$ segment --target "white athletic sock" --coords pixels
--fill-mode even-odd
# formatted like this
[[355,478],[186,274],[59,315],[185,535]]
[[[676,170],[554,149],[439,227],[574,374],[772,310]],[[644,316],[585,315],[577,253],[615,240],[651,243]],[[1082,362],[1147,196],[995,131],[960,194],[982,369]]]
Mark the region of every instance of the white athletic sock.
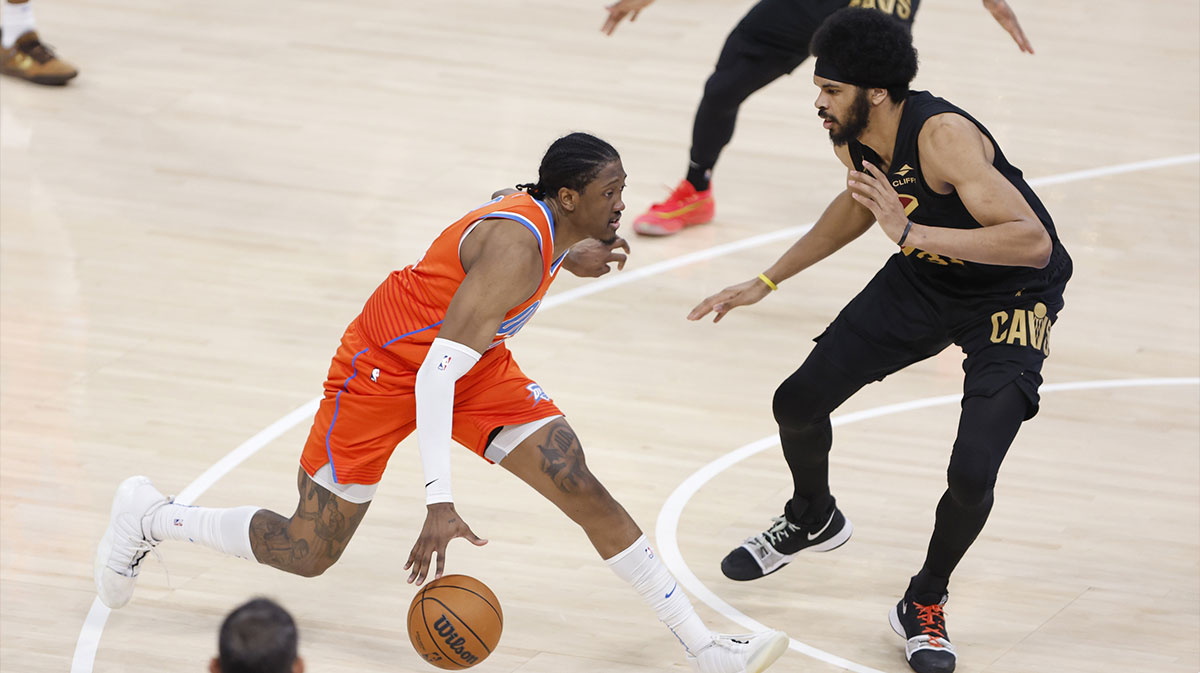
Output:
[[185,540],[205,546],[222,553],[250,560],[255,559],[250,541],[249,530],[252,518],[261,508],[254,506],[246,506],[231,508],[207,508],[170,503],[160,508],[153,514],[148,533],[156,540]]
[[35,29],[32,3],[12,4],[5,1],[0,11],[0,32],[3,36],[0,40],[0,46],[6,49],[11,48],[18,38],[26,33]]
[[628,548],[605,561],[616,574],[631,585],[655,611],[658,617],[676,636],[690,653],[694,654],[712,641],[712,631],[704,625],[687,596],[650,546],[644,534]]

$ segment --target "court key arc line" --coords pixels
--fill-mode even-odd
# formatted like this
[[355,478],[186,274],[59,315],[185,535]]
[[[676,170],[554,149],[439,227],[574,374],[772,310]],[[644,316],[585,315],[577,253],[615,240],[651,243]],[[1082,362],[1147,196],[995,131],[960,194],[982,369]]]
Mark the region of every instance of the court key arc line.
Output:
[[[810,224],[786,228],[719,245],[599,279],[583,286],[562,292],[546,298],[541,307],[543,311],[581,298],[692,264],[769,243],[801,236],[814,226]],[[266,445],[299,423],[315,415],[320,398],[316,397],[265,428],[227,454],[184,488],[175,499],[178,503],[191,504],[217,481]],[[1118,164],[1029,180],[1031,187],[1052,185],[1200,162],[1200,152],[1136,162]],[[81,628],[72,660],[71,673],[92,673],[96,651],[110,611],[97,597],[92,604]]]
[[[778,435],[773,434],[736,449],[705,465],[682,482],[666,500],[656,521],[656,538],[659,554],[677,580],[696,598],[730,620],[751,631],[759,631],[770,627],[754,620],[712,592],[691,570],[684,559],[678,545],[677,530],[682,511],[700,488],[730,467],[768,449],[780,447]],[[1044,393],[1136,387],[1200,385],[1200,378],[1152,378],[1085,381],[1042,385],[1039,390]],[[961,393],[913,400],[831,417],[831,425],[835,427],[909,411],[958,403],[962,398]],[[790,649],[817,660],[857,673],[884,673],[791,638]]]

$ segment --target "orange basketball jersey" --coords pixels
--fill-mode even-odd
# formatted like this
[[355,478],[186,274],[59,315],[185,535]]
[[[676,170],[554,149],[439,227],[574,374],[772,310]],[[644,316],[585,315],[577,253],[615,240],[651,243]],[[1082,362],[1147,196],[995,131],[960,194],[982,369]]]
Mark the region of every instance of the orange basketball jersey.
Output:
[[417,263],[390,274],[371,296],[353,325],[359,333],[389,354],[397,356],[414,369],[420,366],[431,343],[436,338],[450,302],[465,277],[459,253],[462,241],[483,219],[496,218],[513,220],[527,227],[536,238],[541,249],[543,261],[542,279],[533,295],[507,313],[489,347],[489,351],[517,333],[535,313],[561,265],[563,258],[553,259],[554,222],[552,214],[545,204],[522,192],[497,198],[472,211],[443,231]]

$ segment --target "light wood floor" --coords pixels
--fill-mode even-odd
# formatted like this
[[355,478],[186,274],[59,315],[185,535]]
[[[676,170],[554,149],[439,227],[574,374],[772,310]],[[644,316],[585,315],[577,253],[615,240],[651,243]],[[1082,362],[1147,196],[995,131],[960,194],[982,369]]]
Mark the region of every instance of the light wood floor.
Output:
[[[237,445],[316,396],[341,331],[385,273],[415,260],[434,234],[497,188],[532,179],[545,145],[566,130],[589,129],[617,145],[630,177],[626,200],[633,217],[682,176],[695,103],[725,35],[751,2],[662,0],[612,38],[600,36],[601,4],[561,0],[405,2],[57,2],[36,2],[42,36],[82,69],[78,80],[58,91],[5,79],[0,95],[0,669],[17,673],[68,671],[94,595],[90,563],[117,482],[139,472],[176,494]],[[1196,671],[1200,668],[1200,399],[1192,384],[1046,392],[1041,415],[1022,430],[1002,472],[992,520],[956,573],[948,615],[962,673]],[[521,363],[570,414],[594,469],[648,532],[674,488],[705,463],[773,432],[769,395],[802,359],[815,336],[891,252],[883,234],[873,232],[750,310],[740,310],[716,326],[682,319],[699,298],[762,270],[789,242],[756,245],[622,283],[545,311],[512,345]],[[964,106],[988,125],[1015,163],[1033,178],[1197,152],[1200,144],[1200,8],[1191,0],[1142,3],[1012,0],[1038,53],[1022,56],[977,3],[927,0],[915,27],[923,68],[916,84]],[[834,491],[857,528],[851,544],[746,586],[722,579],[717,564],[726,551],[779,512],[791,483],[774,448],[719,473],[688,502],[678,523],[681,557],[708,589],[746,615],[869,671],[908,671],[885,615],[922,559],[957,419],[953,403],[838,428],[832,461]],[[222,615],[255,593],[276,597],[297,616],[310,671],[428,672],[406,641],[402,617],[413,592],[399,571],[424,516],[413,443],[397,450],[376,502],[339,565],[310,581],[178,543],[160,547],[166,566],[150,561],[131,604],[107,618],[94,660],[94,671],[195,671],[207,665]],[[1200,374],[1200,171],[1195,160],[1038,187],[1077,265],[1045,375],[1048,383]],[[460,512],[491,543],[484,549],[451,546],[450,570],[479,576],[499,594],[507,619],[503,641],[480,673],[641,673],[686,670],[678,647],[565,518],[514,479],[461,450],[454,459]],[[627,275],[667,260],[812,221],[839,187],[842,175],[814,115],[810,62],[750,100],[717,173],[718,222],[667,240],[636,240]],[[255,504],[289,512],[306,420],[284,432],[200,496],[203,505]],[[844,412],[959,392],[961,355],[948,352],[853,397]],[[843,669],[790,650],[773,670],[827,672]],[[709,606],[698,607],[715,629],[742,630]],[[586,285],[566,277],[555,293]]]

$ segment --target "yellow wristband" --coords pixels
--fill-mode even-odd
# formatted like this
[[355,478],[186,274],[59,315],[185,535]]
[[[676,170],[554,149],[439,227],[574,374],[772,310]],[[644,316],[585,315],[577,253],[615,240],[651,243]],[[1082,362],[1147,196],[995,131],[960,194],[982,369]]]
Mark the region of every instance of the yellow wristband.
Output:
[[763,273],[758,274],[758,279],[762,281],[772,292],[778,290],[778,286],[770,279]]

